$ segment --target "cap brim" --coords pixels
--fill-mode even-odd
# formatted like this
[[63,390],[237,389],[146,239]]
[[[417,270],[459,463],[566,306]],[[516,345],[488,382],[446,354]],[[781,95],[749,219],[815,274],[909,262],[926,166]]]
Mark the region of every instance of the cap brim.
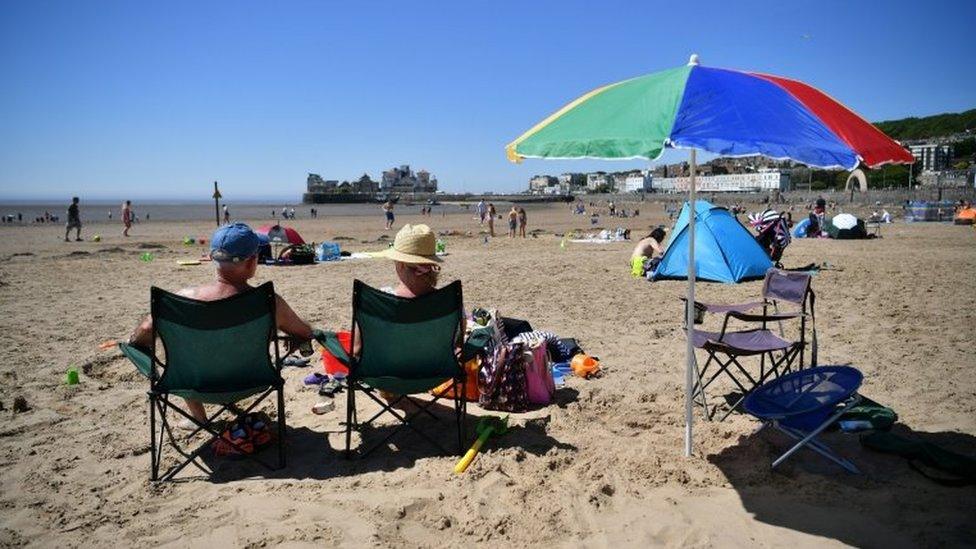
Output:
[[385,250],[378,252],[371,253],[374,257],[387,258],[404,263],[423,264],[437,264],[442,263],[442,259],[436,255],[432,256],[426,256],[409,254],[398,251],[391,247]]

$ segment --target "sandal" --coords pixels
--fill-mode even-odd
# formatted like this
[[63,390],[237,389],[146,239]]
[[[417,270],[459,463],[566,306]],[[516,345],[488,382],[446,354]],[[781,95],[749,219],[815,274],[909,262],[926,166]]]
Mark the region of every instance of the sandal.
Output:
[[319,384],[318,394],[321,396],[327,396],[332,397],[338,392],[342,391],[343,385],[339,380],[333,379]]
[[222,432],[221,437],[212,443],[212,450],[215,456],[220,457],[239,456],[254,453],[254,448],[253,444],[249,438],[246,430],[240,426],[240,424],[235,423]]
[[325,382],[329,381],[329,375],[316,372],[311,374],[310,374],[304,378],[303,383],[306,385],[320,385]]
[[274,438],[273,433],[269,427],[270,419],[265,413],[253,413],[245,416],[243,422],[249,438],[255,447],[261,447],[271,442]]

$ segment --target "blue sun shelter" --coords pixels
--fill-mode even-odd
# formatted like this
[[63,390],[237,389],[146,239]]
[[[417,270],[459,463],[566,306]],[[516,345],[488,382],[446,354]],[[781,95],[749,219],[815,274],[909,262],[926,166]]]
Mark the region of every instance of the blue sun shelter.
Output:
[[[725,208],[715,206],[706,201],[698,200],[696,204],[696,238],[695,242],[696,274],[697,279],[717,282],[732,283],[763,278],[767,270],[773,266],[772,262],[750,232]],[[688,266],[688,237],[689,205],[686,201],[674,226],[664,254],[651,280],[674,279],[687,280]]]

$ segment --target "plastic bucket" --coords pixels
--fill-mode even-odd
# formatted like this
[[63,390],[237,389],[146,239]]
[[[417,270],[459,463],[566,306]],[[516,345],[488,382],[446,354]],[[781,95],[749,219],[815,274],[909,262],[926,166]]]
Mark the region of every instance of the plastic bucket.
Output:
[[[331,375],[339,373],[344,375],[348,374],[348,368],[327,349],[324,346],[321,351],[322,362],[325,372]],[[342,347],[347,353],[351,353],[351,332],[347,331],[341,331],[336,333],[336,335]]]

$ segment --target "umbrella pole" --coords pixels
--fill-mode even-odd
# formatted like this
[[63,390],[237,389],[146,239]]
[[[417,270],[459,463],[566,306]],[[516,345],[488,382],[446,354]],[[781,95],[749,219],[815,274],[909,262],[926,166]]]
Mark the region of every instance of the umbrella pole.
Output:
[[695,259],[696,189],[696,150],[692,149],[690,153],[689,206],[690,204],[688,229],[689,233],[688,256],[688,292],[686,304],[686,365],[685,388],[686,397],[685,408],[685,456],[690,457],[692,453],[692,434],[693,412],[692,392],[694,381],[693,375],[695,356],[692,336],[695,314],[695,280],[696,276]]

